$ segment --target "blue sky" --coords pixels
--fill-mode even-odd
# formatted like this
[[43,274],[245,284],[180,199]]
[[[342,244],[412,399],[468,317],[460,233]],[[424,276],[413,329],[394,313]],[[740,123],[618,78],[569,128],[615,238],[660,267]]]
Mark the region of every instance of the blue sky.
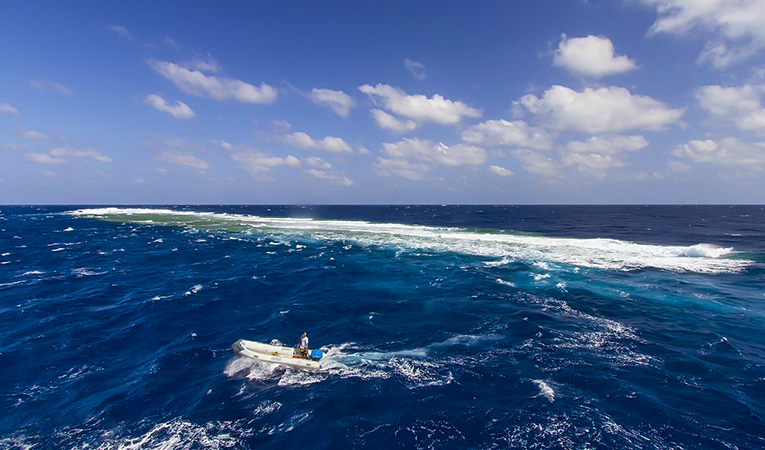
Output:
[[315,203],[764,203],[765,183],[765,4],[760,0],[593,0],[589,1],[385,2],[192,2],[4,2],[0,12],[0,203],[88,204]]

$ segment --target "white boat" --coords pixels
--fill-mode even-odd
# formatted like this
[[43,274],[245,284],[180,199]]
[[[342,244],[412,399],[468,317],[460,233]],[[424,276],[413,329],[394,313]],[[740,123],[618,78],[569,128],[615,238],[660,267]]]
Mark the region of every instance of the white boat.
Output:
[[309,357],[301,357],[294,348],[290,347],[277,346],[255,341],[251,341],[240,339],[230,347],[235,354],[252,358],[263,362],[282,365],[293,368],[312,371],[319,370],[320,366],[319,362],[323,356],[323,352],[317,349],[309,350]]

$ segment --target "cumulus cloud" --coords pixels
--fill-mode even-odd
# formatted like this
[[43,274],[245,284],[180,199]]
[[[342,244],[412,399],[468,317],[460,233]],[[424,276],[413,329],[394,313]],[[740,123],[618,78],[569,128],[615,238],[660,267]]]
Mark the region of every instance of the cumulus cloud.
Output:
[[420,162],[412,162],[407,160],[403,160],[378,157],[374,167],[375,173],[381,176],[396,176],[415,181],[423,181],[428,179],[425,173],[431,169],[430,165]]
[[278,157],[267,154],[248,147],[242,147],[241,149],[231,154],[231,158],[239,163],[245,171],[247,171],[253,178],[260,179],[271,179],[268,174],[273,167],[281,166],[298,167],[302,163],[297,158],[291,155],[284,157]]
[[552,136],[542,129],[531,127],[525,122],[521,120],[509,121],[503,119],[501,120],[489,120],[469,128],[462,132],[462,137],[463,141],[473,144],[495,146],[510,146],[523,147],[542,150],[550,149],[553,147]]
[[427,79],[427,69],[424,64],[416,61],[411,60],[407,58],[404,61],[405,66],[414,78],[418,80],[423,80]]
[[187,119],[195,117],[196,115],[192,109],[186,104],[180,101],[176,101],[174,105],[170,104],[159,95],[155,94],[150,94],[145,97],[144,102],[160,111],[166,112],[178,119]]
[[195,168],[195,169],[206,170],[210,167],[209,163],[205,160],[196,156],[188,151],[176,150],[167,150],[159,153],[153,158],[157,161],[164,162]]
[[606,37],[590,35],[585,37],[569,38],[564,34],[558,47],[554,54],[553,64],[577,74],[597,78],[605,76],[634,70],[637,66],[633,60],[623,55],[616,56],[613,42]]
[[183,64],[187,68],[193,70],[197,70],[204,73],[208,73],[217,74],[222,70],[217,60],[209,54],[204,54],[206,55],[199,56]]
[[562,162],[563,166],[571,167],[575,167],[578,171],[589,174],[597,178],[604,178],[608,170],[625,167],[629,164],[622,159],[615,155],[611,154],[583,153],[567,153],[562,158]]
[[691,171],[690,166],[680,161],[676,160],[668,161],[667,167],[670,172],[679,173],[687,173]]
[[182,48],[175,40],[168,36],[166,36],[161,39],[161,43],[166,46],[176,50],[180,50]]
[[8,103],[0,103],[0,113],[19,115],[20,113],[17,109]]
[[315,88],[308,94],[308,98],[313,102],[319,105],[327,107],[336,114],[342,117],[348,117],[350,110],[356,103],[350,96],[342,91],[337,91],[329,89],[319,89]]
[[279,132],[284,133],[288,132],[292,127],[292,126],[289,121],[283,120],[271,120],[270,122],[273,128]]
[[483,148],[462,144],[450,146],[442,143],[434,143],[416,138],[404,138],[403,140],[393,143],[384,143],[382,152],[384,156],[378,157],[374,167],[376,174],[384,176],[397,176],[418,181],[427,179],[426,172],[430,171],[436,165],[455,167],[460,166],[475,166],[485,164],[487,157],[487,152]]
[[333,170],[331,164],[317,157],[310,157],[305,159],[306,164],[312,168],[305,171],[305,173],[316,178],[332,182],[340,185],[349,187],[355,185],[355,182],[349,179],[342,174]]
[[528,172],[539,175],[551,177],[557,176],[560,168],[558,163],[551,158],[541,153],[526,149],[519,149],[512,152],[515,157]]
[[83,150],[75,150],[65,147],[58,147],[48,151],[52,156],[59,157],[69,157],[89,159],[100,162],[109,163],[113,162],[113,159],[97,150],[92,148],[87,148]]
[[434,144],[427,140],[423,140],[416,138],[404,138],[403,140],[395,143],[383,143],[383,152],[387,155],[396,159],[411,159],[451,166],[474,165],[480,165],[486,163],[487,153],[483,148],[469,145],[459,144],[450,147],[442,143]]
[[118,25],[106,25],[105,28],[116,35],[129,40],[133,40],[133,36],[124,26]]
[[526,110],[535,116],[544,125],[557,130],[579,131],[591,134],[612,133],[633,129],[660,130],[679,121],[685,109],[671,109],[665,104],[648,96],[634,95],[627,89],[618,87],[586,88],[581,92],[555,84],[540,97],[530,94],[515,102],[515,106]]
[[500,176],[507,177],[512,176],[514,173],[510,170],[500,166],[494,165],[489,165],[488,170]]
[[379,127],[395,133],[405,133],[413,130],[417,127],[417,123],[409,119],[402,120],[398,119],[382,110],[378,109],[373,109],[370,113]]
[[21,136],[27,139],[38,140],[47,140],[48,136],[43,133],[39,131],[29,129],[25,129],[20,126],[18,131]]
[[305,163],[311,167],[327,170],[331,169],[333,167],[329,163],[325,161],[318,157],[309,157],[304,159]]
[[339,153],[352,153],[353,151],[352,147],[345,141],[342,138],[329,136],[319,140],[314,140],[309,134],[302,132],[294,132],[283,137],[282,140],[290,145],[306,149],[316,149]]
[[66,164],[66,161],[62,158],[53,156],[47,153],[26,153],[25,158],[30,161],[41,164]]
[[374,86],[366,84],[359,87],[360,91],[368,95],[375,104],[397,115],[411,119],[418,122],[432,122],[444,125],[459,123],[465,117],[480,117],[483,112],[479,109],[473,108],[463,102],[449,100],[436,93],[430,98],[424,95],[410,95],[401,89],[385,84],[378,84]]
[[199,70],[190,69],[181,65],[165,61],[151,60],[148,63],[150,67],[173,83],[184,92],[201,97],[210,97],[217,100],[224,100],[233,99],[247,103],[271,103],[276,100],[278,93],[276,89],[263,82],[259,87],[242,81],[229,78],[207,75]]
[[43,164],[67,164],[65,157],[75,158],[90,159],[98,162],[111,163],[113,159],[97,150],[92,148],[87,148],[83,150],[74,150],[68,147],[57,147],[50,150],[46,153],[36,153],[30,152],[25,155],[26,159],[33,162]]
[[572,141],[567,144],[566,149],[573,153],[594,153],[602,155],[614,155],[626,151],[633,151],[642,149],[648,146],[649,142],[641,135],[625,136],[594,136],[585,141]]
[[672,152],[673,156],[699,163],[707,163],[730,167],[743,167],[755,170],[765,170],[765,142],[745,142],[733,137],[727,137],[718,141],[712,140],[692,140],[675,148]]
[[73,95],[74,92],[69,88],[57,82],[47,81],[30,80],[29,82],[32,87],[42,92],[50,89],[55,91],[64,95]]
[[682,35],[697,33],[709,39],[704,51],[700,56],[700,60],[711,62],[714,66],[722,68],[753,55],[765,47],[765,9],[765,2],[760,0],[640,0],[644,3],[656,8],[658,17],[648,34],[664,33]]
[[748,85],[737,87],[724,87],[717,85],[704,86],[695,93],[701,107],[714,115],[730,121],[743,130],[765,131],[765,109],[762,104],[761,97],[765,91],[765,87]]

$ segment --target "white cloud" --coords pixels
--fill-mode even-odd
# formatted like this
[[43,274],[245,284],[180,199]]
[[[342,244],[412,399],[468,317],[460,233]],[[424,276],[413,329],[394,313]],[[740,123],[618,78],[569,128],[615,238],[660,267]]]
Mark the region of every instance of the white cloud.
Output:
[[616,155],[610,154],[584,153],[568,153],[563,156],[562,161],[563,165],[569,167],[575,167],[578,171],[589,174],[597,178],[604,178],[608,170],[616,168],[622,168],[629,165]]
[[403,140],[395,143],[383,143],[383,152],[387,155],[395,159],[410,159],[450,166],[475,165],[480,165],[486,163],[487,151],[479,147],[469,145],[459,144],[450,147],[442,143],[434,144],[429,141],[416,138],[404,138]]
[[320,169],[310,169],[305,171],[305,173],[314,177],[325,180],[334,182],[343,186],[349,187],[355,185],[355,182],[344,176],[331,171],[324,170]]
[[231,150],[233,149],[233,145],[226,141],[222,140],[210,140],[212,143],[226,150]]
[[403,90],[384,84],[373,86],[365,84],[359,87],[360,91],[368,95],[376,104],[400,116],[406,117],[419,122],[432,122],[444,125],[459,123],[465,117],[480,117],[483,112],[479,109],[473,108],[462,102],[449,100],[436,93],[430,98],[424,95],[409,95]]
[[432,169],[430,165],[420,162],[413,162],[406,160],[393,159],[378,157],[374,167],[375,173],[381,176],[396,176],[415,181],[423,181],[427,179],[424,173]]
[[514,106],[524,108],[537,117],[539,121],[553,129],[585,132],[590,134],[611,133],[632,129],[660,130],[671,124],[677,123],[684,113],[684,109],[671,109],[665,104],[648,96],[634,95],[624,88],[618,87],[586,88],[581,92],[559,85],[554,85],[544,93],[541,98],[531,94],[522,97]]
[[507,177],[514,175],[514,173],[510,170],[500,166],[494,165],[489,165],[488,170],[500,176]]
[[282,158],[263,153],[251,148],[245,148],[232,154],[231,158],[235,161],[239,162],[243,169],[249,173],[253,178],[260,179],[271,179],[268,175],[272,167],[283,166],[296,167],[301,165],[301,161],[291,155]]
[[211,73],[215,74],[220,72],[222,70],[217,60],[210,55],[211,54],[207,54],[196,58],[184,64],[185,67],[192,70],[197,70],[204,73]]
[[707,37],[709,41],[700,59],[709,62],[718,67],[723,67],[753,55],[765,47],[765,2],[757,0],[640,0],[644,3],[657,8],[658,18],[649,31],[650,34],[667,33],[681,35],[695,33]]
[[765,170],[765,142],[744,142],[734,137],[727,137],[718,141],[710,140],[693,140],[679,146],[672,151],[673,155],[679,158],[684,158],[697,163],[707,163],[730,167],[741,166],[749,169],[758,170]]
[[49,150],[47,153],[34,153],[32,152],[24,154],[26,159],[33,162],[43,164],[67,164],[65,157],[89,159],[100,162],[109,163],[113,162],[112,158],[92,148],[87,148],[83,150],[73,150],[67,147],[57,147]]
[[205,160],[196,156],[189,152],[178,150],[167,150],[157,154],[154,158],[156,161],[167,162],[174,164],[186,166],[202,170],[206,170],[210,167],[208,162]]
[[404,61],[405,66],[415,79],[419,80],[423,80],[427,79],[427,69],[424,64],[416,61],[411,60],[407,58]]
[[49,151],[49,154],[56,157],[62,157],[66,156],[70,157],[90,159],[100,162],[109,163],[113,162],[112,158],[92,148],[87,148],[84,150],[72,150],[66,147],[57,147]]
[[526,149],[519,149],[514,151],[513,150],[513,155],[519,160],[526,171],[539,175],[553,177],[558,175],[559,168],[559,164],[549,157],[537,152]]
[[18,110],[14,107],[8,103],[0,103],[0,113],[2,113],[18,115],[20,114]]
[[591,35],[578,38],[567,38],[564,33],[558,48],[554,54],[553,64],[578,74],[598,78],[608,75],[627,72],[633,70],[637,67],[634,61],[623,55],[615,55],[614,46],[609,38]]
[[366,155],[370,153],[370,152],[366,146],[359,144],[358,146],[357,144],[357,149],[358,153],[362,155]]
[[406,120],[401,120],[379,109],[374,109],[370,111],[372,116],[379,127],[396,133],[405,133],[413,130],[417,127],[417,123],[411,120],[405,119]]
[[352,154],[353,150],[349,144],[341,138],[337,137],[328,136],[320,140],[315,140],[310,136],[303,132],[295,132],[285,136],[282,138],[286,143],[300,148],[325,150],[330,152],[341,153],[346,152]]
[[176,50],[180,50],[182,48],[175,40],[168,36],[161,38],[161,43],[167,46]]
[[149,60],[149,65],[160,74],[172,82],[180,89],[189,94],[202,97],[207,96],[219,100],[235,99],[241,102],[252,103],[271,103],[276,100],[278,93],[276,89],[263,82],[259,87],[239,80],[208,75],[198,70],[194,70],[169,62],[154,60]]
[[284,120],[271,120],[270,122],[271,124],[278,132],[285,133],[291,129],[292,125],[288,121]]
[[308,95],[309,99],[316,104],[324,106],[328,108],[336,114],[342,117],[348,117],[350,110],[356,103],[350,96],[342,91],[337,91],[329,89],[320,89],[314,88]]
[[434,166],[438,165],[454,167],[459,166],[476,166],[486,163],[487,153],[484,149],[470,145],[460,144],[449,146],[442,143],[435,144],[429,141],[416,138],[405,138],[397,143],[383,143],[383,149],[384,157],[378,157],[373,169],[380,176],[397,176],[411,180],[420,181],[427,180],[426,172],[430,171]]
[[19,132],[21,136],[28,139],[37,140],[47,140],[49,136],[47,136],[41,132],[35,130],[25,129],[19,127]]
[[150,105],[160,111],[166,112],[178,119],[187,119],[195,117],[196,115],[192,109],[186,104],[180,101],[176,101],[175,105],[172,105],[165,100],[160,95],[154,94],[150,94],[145,97],[144,102]]
[[327,170],[332,168],[332,167],[328,162],[324,161],[320,158],[316,157],[309,157],[304,159],[305,163],[310,166],[316,168],[323,169]]
[[65,95],[73,95],[74,92],[69,88],[57,82],[49,82],[34,80],[30,80],[29,82],[32,87],[42,92],[48,89],[51,89]]
[[760,86],[745,85],[738,87],[724,87],[715,85],[700,88],[696,93],[700,106],[713,114],[731,121],[739,128],[743,130],[754,130],[765,131],[765,109],[762,104],[761,97],[765,89]]
[[121,37],[129,40],[133,40],[133,36],[124,26],[118,25],[106,25],[105,28],[111,32]]
[[674,160],[668,162],[667,166],[669,171],[676,173],[687,173],[691,171],[690,166],[680,161]]
[[626,151],[633,151],[642,149],[648,146],[649,142],[641,135],[623,136],[616,135],[614,136],[594,136],[585,141],[572,141],[567,144],[566,149],[573,153],[593,153],[603,155],[614,155]]
[[331,164],[317,157],[310,157],[305,159],[306,164],[313,168],[305,170],[305,173],[314,177],[317,178],[333,182],[348,187],[355,185],[355,182],[349,179],[342,174],[333,170]]
[[45,153],[27,153],[25,156],[26,159],[32,162],[43,164],[66,164],[66,162],[63,158],[55,157],[49,154]]
[[553,148],[552,136],[542,129],[531,127],[525,122],[521,120],[509,121],[503,119],[501,120],[489,120],[469,128],[462,132],[462,139],[466,142],[474,144],[496,146],[513,146],[544,150]]

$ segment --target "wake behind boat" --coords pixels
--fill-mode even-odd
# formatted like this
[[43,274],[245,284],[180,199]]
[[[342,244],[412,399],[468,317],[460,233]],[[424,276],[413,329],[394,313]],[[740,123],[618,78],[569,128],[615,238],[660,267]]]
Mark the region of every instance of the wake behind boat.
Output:
[[307,352],[307,356],[302,356],[295,348],[272,345],[260,342],[240,339],[231,346],[232,352],[240,356],[244,356],[268,363],[281,365],[293,368],[312,371],[320,370],[320,361],[323,356],[323,351],[319,349],[314,349]]

